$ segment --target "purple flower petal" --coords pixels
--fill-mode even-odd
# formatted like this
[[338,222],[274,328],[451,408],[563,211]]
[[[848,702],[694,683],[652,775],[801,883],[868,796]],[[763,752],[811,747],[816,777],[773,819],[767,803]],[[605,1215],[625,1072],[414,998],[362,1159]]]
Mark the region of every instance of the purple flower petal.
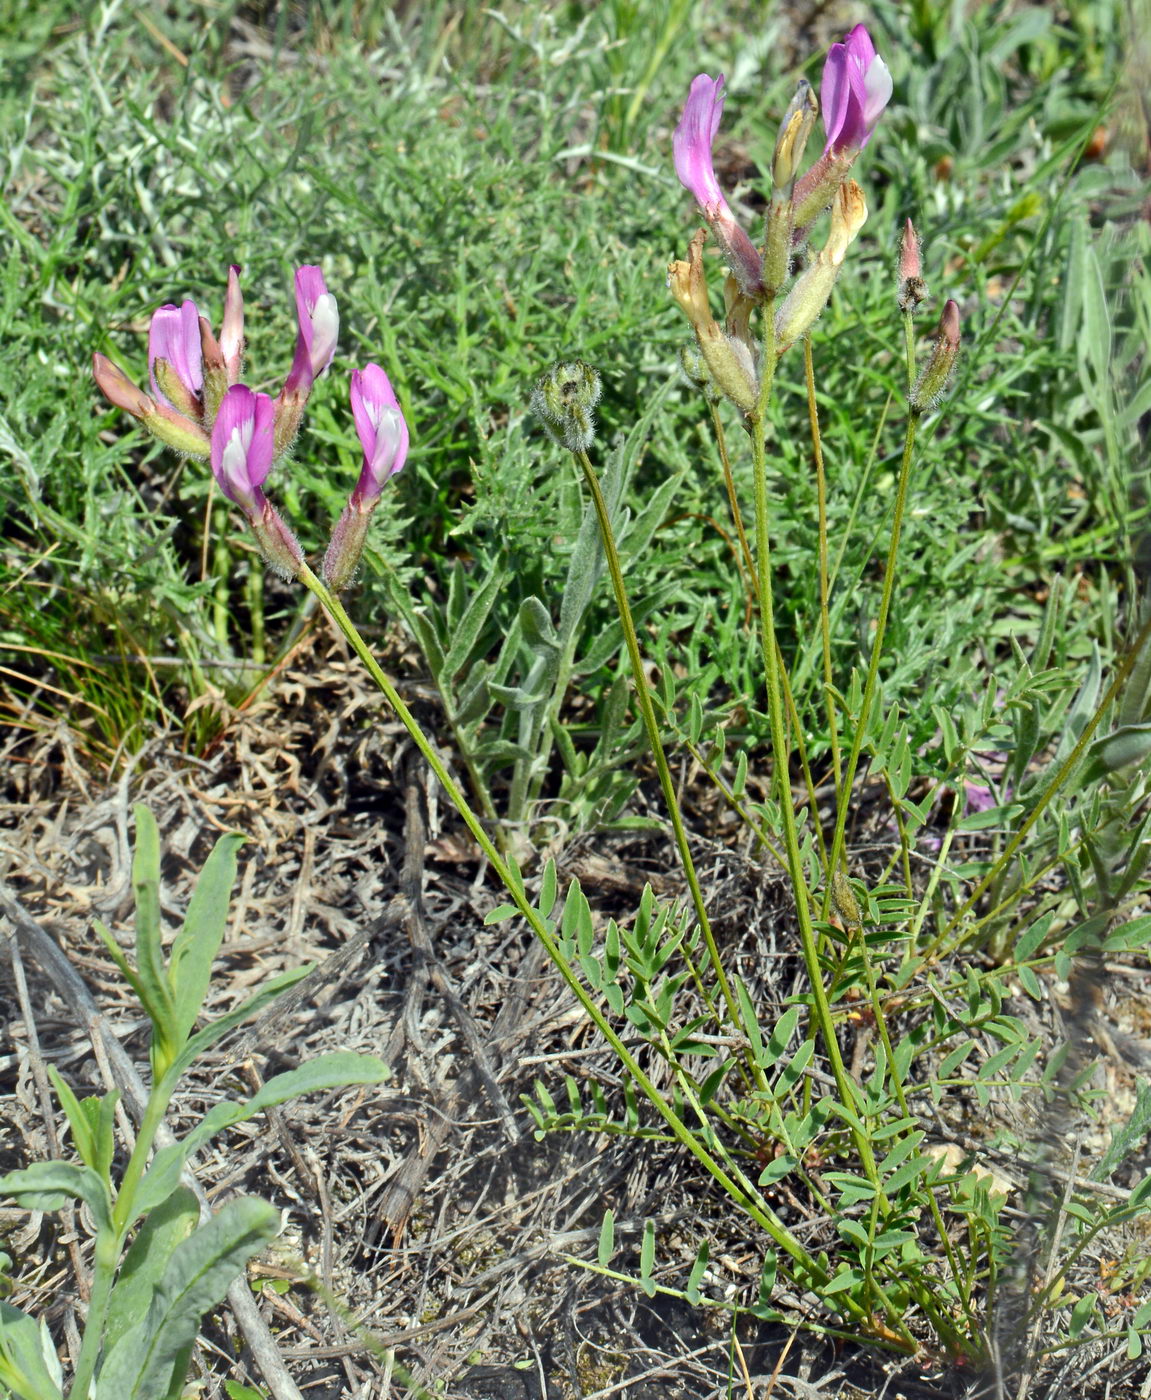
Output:
[[712,145],[719,126],[723,107],[723,74],[713,80],[705,73],[693,79],[688,99],[673,137],[673,154],[677,175],[683,185],[695,198],[743,291],[751,296],[762,290],[762,260],[746,234],[739,225],[721,190],[714,172]]
[[305,339],[309,350],[312,375],[316,378],[327,369],[333,357],[338,339],[339,317],[335,297],[327,291],[321,269],[316,266],[302,266],[296,272],[296,291],[297,313],[301,336]]
[[[199,313],[194,302],[186,299],[179,308],[171,304],[160,307],[152,316],[149,334],[149,369],[152,388],[159,401],[184,412],[188,411],[190,402],[198,397],[203,386],[203,377]],[[164,360],[185,392],[183,403],[177,403],[160,388],[155,370],[157,360]]]
[[714,80],[705,74],[699,74],[692,82],[688,98],[673,137],[673,150],[676,173],[681,183],[694,197],[702,210],[725,202],[714,172],[712,147],[721,119],[724,101],[724,78],[722,74]]
[[211,435],[211,464],[214,475],[224,495],[240,507],[251,517],[262,512],[265,503],[261,487],[271,469],[273,454],[274,403],[268,395],[256,393],[239,383],[229,388],[223,397]]
[[403,468],[409,445],[409,431],[385,371],[371,362],[364,369],[353,371],[350,395],[354,419],[364,454],[364,463],[354,495],[358,502],[370,501],[378,497],[385,482]]
[[821,84],[821,106],[827,139],[825,152],[860,151],[865,147],[892,94],[892,79],[886,64],[878,56],[866,28],[858,24],[847,36],[843,43],[832,45],[826,59]]

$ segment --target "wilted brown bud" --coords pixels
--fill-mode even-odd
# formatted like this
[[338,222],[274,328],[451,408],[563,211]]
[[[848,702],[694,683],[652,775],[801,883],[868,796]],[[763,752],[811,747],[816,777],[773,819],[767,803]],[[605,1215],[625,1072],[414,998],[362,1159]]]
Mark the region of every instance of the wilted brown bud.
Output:
[[777,189],[790,191],[807,142],[818,115],[818,102],[810,84],[804,79],[801,80],[782,120],[773,157],[771,170],[773,182]]
[[688,261],[676,260],[668,267],[668,287],[695,330],[700,351],[716,388],[745,412],[751,411],[757,403],[757,392],[749,347],[727,336],[714,319],[710,307],[702,259],[702,249],[706,234],[700,229],[690,243]]
[[867,218],[867,208],[862,189],[852,180],[848,180],[837,191],[832,209],[831,226],[826,244],[800,276],[780,308],[776,321],[777,350],[780,354],[810,329],[826,305],[848,248]]

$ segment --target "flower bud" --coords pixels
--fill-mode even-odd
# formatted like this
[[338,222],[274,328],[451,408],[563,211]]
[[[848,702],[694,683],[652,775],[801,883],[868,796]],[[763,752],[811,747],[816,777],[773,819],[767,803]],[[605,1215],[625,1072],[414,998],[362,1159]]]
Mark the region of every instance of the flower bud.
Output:
[[595,428],[594,409],[602,394],[602,383],[597,371],[583,361],[578,360],[557,364],[537,381],[530,398],[530,406],[554,442],[573,453],[587,452],[594,440]]
[[911,314],[927,295],[927,289],[922,273],[919,240],[910,218],[906,222],[901,241],[898,280],[898,305],[905,314]]
[[102,354],[94,353],[91,372],[100,390],[113,405],[127,412],[138,419],[143,420],[157,408],[155,402],[135,385],[115,364]]
[[364,455],[360,477],[333,531],[322,569],[324,580],[334,592],[339,592],[351,581],[360,560],[371,516],[379,501],[384,484],[404,466],[409,443],[408,429],[387,376],[378,365],[370,364],[352,374],[351,399],[353,414]]
[[239,275],[242,269],[237,265],[230,265],[219,344],[230,386],[238,382],[241,374],[244,343],[244,312],[242,295],[239,284]]
[[709,401],[713,402],[722,397],[715,384],[713,378],[697,345],[682,345],[679,351],[680,366],[685,379],[694,387],[702,391]]
[[771,166],[772,179],[776,188],[790,193],[805,147],[818,115],[819,107],[812,86],[804,78],[799,84],[781,123]]
[[225,391],[240,380],[244,342],[243,327],[243,302],[239,284],[239,266],[231,265],[229,272],[222,325],[219,341],[213,334],[210,322],[204,316],[200,316],[200,333],[204,383],[203,392],[205,422],[213,423]]
[[839,868],[832,871],[831,882],[832,906],[844,929],[850,931],[857,931],[862,928],[863,918],[857,899],[848,878]]
[[928,361],[910,394],[909,403],[913,413],[923,413],[936,405],[945,390],[956,363],[960,345],[960,319],[957,304],[948,299],[941,317],[935,343]]
[[209,437],[199,423],[187,418],[165,403],[158,403],[142,391],[113,363],[98,352],[93,357],[93,376],[99,388],[112,404],[135,417],[157,438],[183,455],[203,457],[209,453]]
[[800,276],[780,308],[776,318],[777,353],[781,353],[809,330],[826,305],[849,246],[857,235],[867,217],[866,203],[862,190],[854,180],[848,180],[839,189],[832,207],[831,226],[826,244]]
[[766,221],[763,261],[763,285],[769,298],[773,298],[786,281],[790,271],[794,217],[793,191],[796,171],[818,113],[818,105],[810,84],[801,80],[781,124],[771,166],[773,189]]

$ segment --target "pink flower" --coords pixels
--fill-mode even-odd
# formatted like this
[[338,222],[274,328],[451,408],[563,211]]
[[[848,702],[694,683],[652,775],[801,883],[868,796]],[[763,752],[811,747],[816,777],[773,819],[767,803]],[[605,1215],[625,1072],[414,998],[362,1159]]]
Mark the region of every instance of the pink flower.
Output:
[[339,327],[339,317],[335,297],[327,291],[320,267],[306,264],[297,269],[295,276],[298,334],[293,363],[276,402],[275,446],[277,456],[289,449],[294,440],[315,380],[330,365],[336,346]]
[[722,116],[724,76],[712,78],[701,73],[692,82],[688,98],[673,138],[673,155],[677,175],[681,183],[695,198],[744,293],[753,297],[762,289],[762,261],[747,235],[738,224],[720,189],[714,170],[712,146]]
[[199,325],[207,406],[209,418],[227,388],[240,381],[244,343],[244,308],[239,283],[240,267],[232,265],[229,270],[222,325],[218,342],[206,317],[200,317]]
[[216,480],[225,496],[240,507],[250,518],[264,511],[265,499],[261,488],[269,473],[274,457],[274,403],[268,395],[254,392],[244,385],[238,384],[229,388],[222,399],[211,435],[211,466]]
[[364,453],[362,470],[352,498],[357,503],[371,501],[379,496],[386,481],[403,468],[409,445],[409,435],[406,423],[386,373],[376,364],[370,363],[364,369],[353,371],[350,395],[355,424]]
[[283,396],[288,397],[302,393],[306,397],[315,379],[327,369],[333,357],[338,339],[339,317],[335,297],[327,291],[321,269],[317,266],[305,265],[297,269],[295,276],[298,334],[294,360],[283,390]]
[[891,97],[893,86],[891,75],[884,61],[879,58],[866,28],[858,24],[841,43],[832,45],[825,62],[820,89],[822,115],[827,138],[825,152],[858,152],[866,146],[874,128]]
[[211,463],[214,476],[225,496],[239,506],[246,516],[262,552],[269,564],[285,578],[297,577],[304,563],[303,554],[298,542],[261,490],[275,457],[275,405],[268,395],[254,392],[243,384],[229,387],[221,401],[211,436]]
[[360,476],[334,528],[322,567],[323,578],[331,590],[338,593],[350,583],[357,570],[367,536],[371,516],[378,504],[384,484],[403,468],[409,445],[409,431],[385,371],[376,364],[368,364],[364,369],[352,372],[351,401],[354,419],[364,455]]
[[701,73],[692,82],[688,98],[673,137],[673,156],[677,175],[681,183],[695,198],[701,209],[727,205],[714,172],[712,146],[722,117],[724,76],[713,79]]
[[156,400],[189,417],[198,418],[202,407],[203,370],[199,313],[194,302],[186,299],[180,307],[169,304],[158,309],[151,318],[148,355],[151,386]]
[[215,340],[209,323],[191,300],[162,306],[152,315],[149,331],[148,360],[151,395],[142,393],[121,371],[102,355],[93,356],[93,373],[99,387],[114,404],[137,417],[157,437],[180,452],[200,456],[209,455],[209,431],[225,389],[239,378],[243,343],[243,306],[238,279],[239,267],[230,268],[220,343]]

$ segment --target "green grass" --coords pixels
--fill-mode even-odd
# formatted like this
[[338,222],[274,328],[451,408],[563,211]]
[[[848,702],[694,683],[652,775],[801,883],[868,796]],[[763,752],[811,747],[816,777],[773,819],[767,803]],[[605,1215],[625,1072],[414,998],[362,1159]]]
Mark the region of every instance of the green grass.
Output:
[[[342,6],[92,11],[38,8],[34,35],[11,5],[0,13],[0,119],[9,251],[0,289],[0,711],[30,731],[68,719],[93,765],[112,777],[161,725],[198,749],[216,723],[190,704],[216,686],[237,702],[292,635],[307,596],[268,577],[233,515],[210,500],[207,467],[167,455],[97,398],[87,367],[97,349],[146,381],[146,326],[156,305],[190,296],[217,323],[228,263],[241,263],[248,316],[247,383],[274,393],[293,353],[292,268],[318,262],[341,305],[341,347],[289,461],[278,465],[268,489],[310,553],[320,552],[360,464],[345,390],[351,368],[375,359],[392,377],[412,433],[412,453],[377,514],[352,614],[368,628],[402,618],[420,646],[475,798],[523,857],[535,838],[628,819],[642,735],[627,706],[626,658],[605,578],[584,589],[594,531],[577,472],[527,412],[533,383],[558,358],[590,362],[605,382],[594,459],[613,493],[628,586],[672,748],[688,744],[722,785],[773,828],[767,696],[705,403],[676,369],[689,332],[663,285],[668,258],[683,254],[696,217],[672,173],[669,140],[691,77],[701,69],[729,75],[716,167],[746,221],[761,218],[776,123],[801,72],[817,81],[821,56],[772,9],[616,3],[596,7]],[[1121,143],[1118,78],[1128,50],[1120,4],[875,4],[869,24],[896,81],[893,103],[857,169],[871,214],[814,339],[833,571],[830,653],[845,712],[856,708],[879,599],[902,442],[904,365],[894,270],[903,219],[916,220],[934,312],[953,297],[962,311],[964,351],[948,400],[919,432],[895,598],[865,756],[895,794],[903,836],[863,900],[876,933],[844,943],[828,973],[836,997],[935,975],[928,954],[994,953],[923,1000],[924,1020],[901,1031],[908,1061],[935,1052],[953,1076],[952,1051],[987,1026],[1011,1052],[983,1072],[1018,1087],[1034,1051],[1001,1002],[1009,982],[1120,925],[1144,889],[1146,666],[1141,658],[1099,718],[1095,748],[1048,793],[1139,627],[1147,494],[1138,425],[1151,406],[1145,351],[1151,319],[1138,184]],[[818,522],[800,347],[780,362],[769,435],[776,625],[814,782],[830,772],[817,569]],[[999,1225],[984,1196],[969,1209],[971,1287],[1005,1265]],[[857,1114],[885,1132],[907,1107],[879,1067]],[[911,876],[918,803],[945,854],[929,888]],[[725,407],[726,441],[750,523],[751,453],[737,417]],[[994,786],[995,813],[964,817],[964,781]],[[736,1136],[764,1131],[756,1108],[725,1107]],[[790,1140],[815,1140],[811,1103]],[[611,978],[583,969],[612,1005]],[[541,1124],[568,1123],[542,1100]],[[1110,144],[1083,159],[1098,127]]]

